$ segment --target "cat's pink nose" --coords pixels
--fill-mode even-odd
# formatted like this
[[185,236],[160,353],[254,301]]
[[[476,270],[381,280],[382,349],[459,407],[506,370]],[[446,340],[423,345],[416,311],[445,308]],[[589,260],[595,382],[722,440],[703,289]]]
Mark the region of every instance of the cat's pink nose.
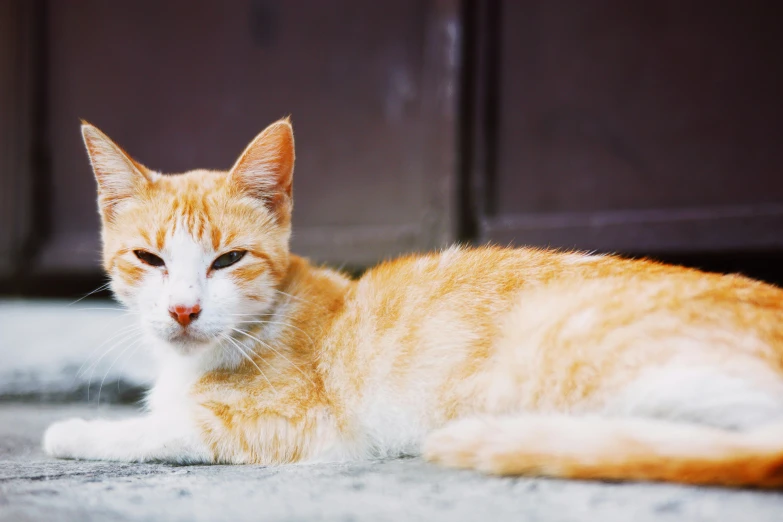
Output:
[[171,306],[169,309],[169,313],[172,318],[178,322],[181,326],[185,327],[198,318],[201,310],[199,304],[196,304],[192,306],[179,305]]

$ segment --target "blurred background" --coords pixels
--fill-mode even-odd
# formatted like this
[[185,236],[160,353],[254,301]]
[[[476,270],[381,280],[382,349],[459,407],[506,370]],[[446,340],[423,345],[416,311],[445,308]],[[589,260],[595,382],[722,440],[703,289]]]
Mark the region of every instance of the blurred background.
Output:
[[141,0],[0,0],[0,294],[77,297],[101,283],[95,187],[78,129],[79,117],[95,123],[145,165],[168,173],[197,168],[227,169],[250,139],[274,119],[292,114],[297,138],[293,250],[320,261],[357,270],[398,253],[434,249],[456,241],[564,247],[652,256],[718,270],[734,270],[777,281],[783,243],[783,40],[779,28],[779,1],[623,0],[331,0]]

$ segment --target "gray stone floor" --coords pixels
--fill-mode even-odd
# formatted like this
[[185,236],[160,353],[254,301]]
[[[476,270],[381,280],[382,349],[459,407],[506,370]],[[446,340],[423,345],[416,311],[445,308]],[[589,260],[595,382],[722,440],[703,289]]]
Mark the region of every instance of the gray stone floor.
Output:
[[607,522],[682,521],[783,521],[783,494],[759,492],[704,489],[655,484],[607,484],[544,480],[491,478],[464,471],[444,470],[415,459],[324,465],[305,465],[268,468],[257,466],[188,466],[124,464],[51,460],[42,454],[39,443],[44,429],[51,421],[72,416],[123,416],[133,414],[132,408],[0,403],[0,521],[57,521],[228,520],[233,521],[286,520],[499,521],[503,520],[556,521],[583,520]]
[[[102,401],[121,400],[123,395],[152,381],[152,363],[148,353],[137,342],[135,316],[126,313],[111,301],[99,299],[83,301],[0,299],[0,400],[23,399],[41,399],[56,401],[86,399],[88,386],[93,393],[89,398],[94,402],[100,389]],[[118,382],[123,385],[118,389]]]

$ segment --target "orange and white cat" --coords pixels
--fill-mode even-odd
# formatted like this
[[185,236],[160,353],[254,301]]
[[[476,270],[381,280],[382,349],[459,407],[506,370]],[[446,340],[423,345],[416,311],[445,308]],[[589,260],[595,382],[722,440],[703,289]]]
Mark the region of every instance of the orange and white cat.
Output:
[[67,458],[190,463],[281,463],[355,459],[422,453],[429,461],[492,473],[599,479],[661,480],[685,483],[783,487],[783,290],[739,276],[722,276],[645,261],[532,249],[453,247],[442,252],[385,262],[354,280],[289,253],[294,145],[291,122],[281,119],[254,139],[229,172],[197,170],[178,175],[160,175],[135,161],[94,126],[84,123],[82,131],[99,187],[105,267],[117,298],[139,316],[150,348],[159,358],[160,372],[142,417],[118,421],[72,419],[50,426],[43,442],[48,454]]

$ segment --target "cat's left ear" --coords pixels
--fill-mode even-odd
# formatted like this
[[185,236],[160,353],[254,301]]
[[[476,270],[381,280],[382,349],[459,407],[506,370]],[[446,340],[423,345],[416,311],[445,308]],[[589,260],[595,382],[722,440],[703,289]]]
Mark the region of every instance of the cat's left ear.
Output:
[[292,186],[295,155],[293,129],[289,118],[284,118],[270,125],[250,143],[229,172],[230,179],[245,193],[262,200],[281,223],[289,223],[292,209]]

